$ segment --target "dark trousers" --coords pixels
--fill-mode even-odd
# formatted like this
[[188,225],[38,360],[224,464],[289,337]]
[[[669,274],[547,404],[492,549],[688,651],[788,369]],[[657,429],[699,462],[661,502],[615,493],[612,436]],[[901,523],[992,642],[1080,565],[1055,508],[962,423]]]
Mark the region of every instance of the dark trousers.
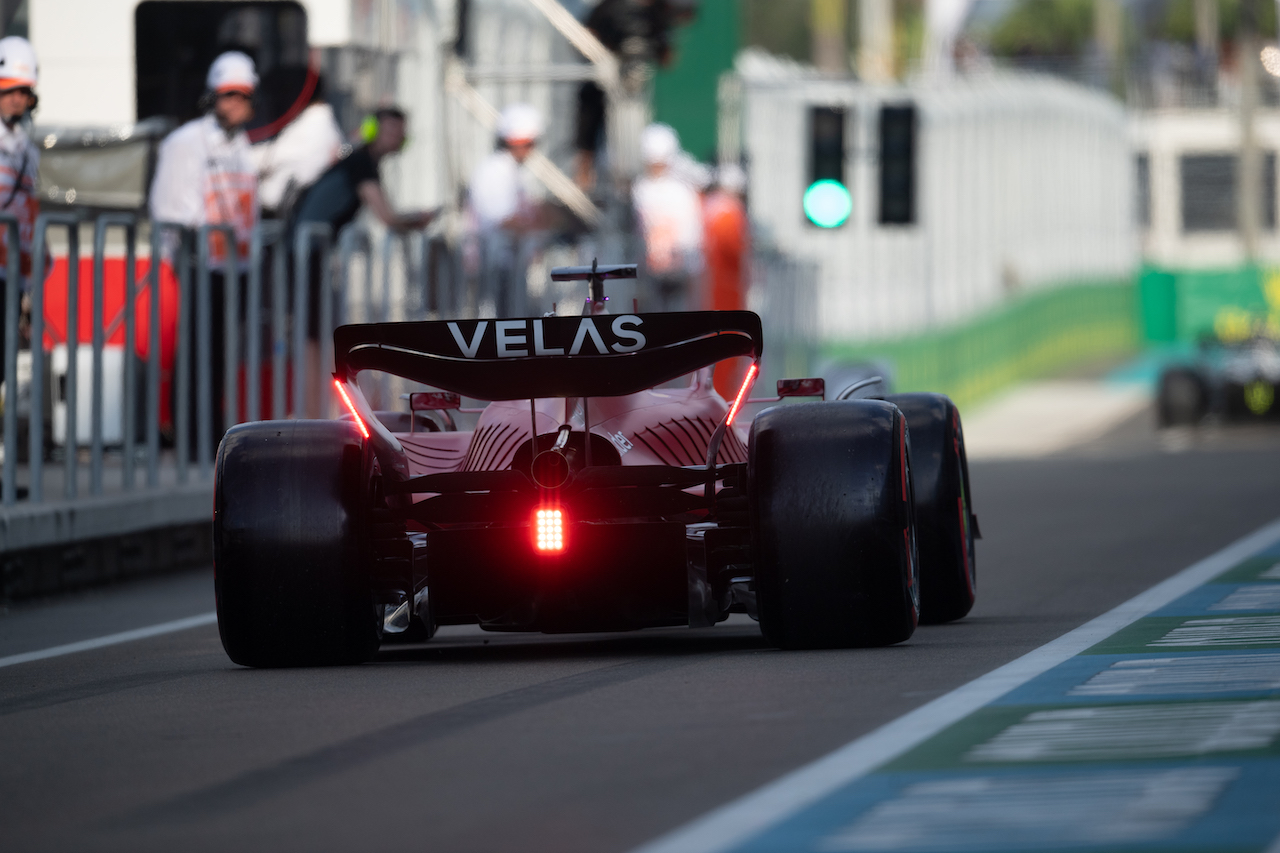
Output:
[[594,82],[589,81],[582,84],[579,90],[577,100],[577,112],[575,134],[575,148],[580,151],[594,152],[597,148],[604,129],[606,117],[606,100],[603,90]]
[[[210,437],[210,457],[216,454],[217,448],[230,422],[230,414],[225,409],[224,400],[228,374],[225,356],[226,311],[225,306],[227,275],[221,272],[210,272],[209,293]],[[188,380],[190,389],[188,411],[190,458],[198,459],[200,434],[200,384],[200,308],[198,298],[191,311],[191,329]],[[239,288],[239,304],[240,316],[234,319],[241,325],[241,347],[244,342],[244,317],[247,286],[244,276],[236,276],[236,284]],[[193,283],[198,281],[193,270]]]

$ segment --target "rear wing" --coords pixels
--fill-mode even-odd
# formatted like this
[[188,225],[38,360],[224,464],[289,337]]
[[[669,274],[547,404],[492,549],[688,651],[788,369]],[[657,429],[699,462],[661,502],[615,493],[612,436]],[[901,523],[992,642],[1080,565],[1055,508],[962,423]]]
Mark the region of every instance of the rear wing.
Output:
[[336,376],[346,382],[361,370],[379,370],[482,401],[579,396],[618,396],[639,392],[730,357],[744,356],[759,360],[763,344],[760,317],[749,311],[705,311],[697,312],[415,322],[347,325],[334,331]]

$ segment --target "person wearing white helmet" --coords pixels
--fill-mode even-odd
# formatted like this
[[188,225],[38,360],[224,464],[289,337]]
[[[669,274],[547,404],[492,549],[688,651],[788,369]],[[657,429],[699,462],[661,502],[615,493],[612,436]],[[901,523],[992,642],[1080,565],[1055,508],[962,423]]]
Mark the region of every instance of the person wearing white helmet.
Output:
[[646,172],[632,186],[632,198],[645,248],[643,271],[660,311],[688,310],[695,301],[692,291],[702,268],[703,229],[700,197],[693,187],[674,173],[673,168],[680,160],[682,153],[677,133],[668,125],[656,123],[644,128],[639,145]]
[[542,118],[537,109],[527,104],[511,104],[504,109],[497,125],[498,147],[473,171],[468,191],[469,209],[475,223],[480,246],[481,300],[492,301],[497,316],[510,316],[525,312],[523,263],[534,250],[532,234],[544,224],[544,208],[532,176],[525,165],[543,132]]
[[543,131],[541,116],[535,108],[526,104],[513,104],[504,109],[497,124],[498,149],[487,157],[474,171],[469,186],[469,198],[472,210],[483,231],[504,227],[524,227],[536,209],[535,199],[530,190],[532,184],[523,165],[534,149]]
[[[32,271],[32,247],[35,219],[39,211],[36,184],[40,157],[38,149],[30,139],[23,120],[37,104],[35,90],[38,80],[36,56],[29,42],[22,37],[11,36],[0,39],[0,214],[15,216],[19,223],[19,280],[15,285],[25,290]],[[0,380],[3,376],[6,333],[6,292],[8,285],[8,241],[5,230],[0,230]]]
[[[208,112],[176,129],[161,144],[150,195],[150,210],[153,221],[177,223],[192,228],[208,225],[230,225],[235,231],[241,269],[246,266],[250,234],[258,221],[257,176],[244,127],[254,117],[252,98],[259,81],[252,58],[239,51],[228,51],[217,57],[210,67],[206,81],[207,91],[201,102]],[[211,241],[210,252],[214,265],[225,267],[230,255],[221,234],[216,234]]]
[[[209,68],[201,104],[206,114],[179,127],[160,144],[149,201],[152,222],[174,223],[193,229],[208,225],[230,225],[236,238],[232,247],[221,232],[210,235],[208,250],[211,268],[211,318],[209,343],[212,360],[210,404],[215,417],[212,431],[214,450],[227,420],[223,411],[225,366],[221,354],[225,323],[236,319],[224,317],[224,288],[239,283],[240,274],[247,271],[251,233],[259,220],[257,174],[244,128],[254,115],[252,99],[259,80],[252,59],[240,51],[227,51],[216,58]],[[197,398],[201,389],[193,383],[190,398],[193,412],[198,411]],[[199,358],[192,358],[193,382]]]

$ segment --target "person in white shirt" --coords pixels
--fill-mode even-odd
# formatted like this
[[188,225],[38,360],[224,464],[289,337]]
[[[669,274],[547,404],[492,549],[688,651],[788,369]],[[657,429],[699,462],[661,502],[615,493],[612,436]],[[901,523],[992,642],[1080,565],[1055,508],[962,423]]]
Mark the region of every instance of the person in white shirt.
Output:
[[[208,248],[211,268],[211,324],[209,341],[212,365],[211,398],[213,449],[217,447],[227,419],[222,409],[225,366],[223,358],[224,323],[238,318],[224,318],[224,287],[238,283],[239,274],[248,270],[250,236],[259,219],[256,170],[244,128],[254,115],[252,97],[259,81],[252,59],[242,52],[231,51],[219,55],[208,69],[206,94],[201,99],[209,112],[185,124],[169,135],[161,144],[149,199],[152,222],[176,223],[194,229],[204,225],[229,225],[235,233],[235,246],[229,246],[222,232],[211,234]],[[193,380],[191,399],[193,412],[199,412],[197,400],[200,390]],[[197,453],[198,423],[192,417],[192,451]],[[200,358],[193,346],[191,362],[194,376]],[[234,277],[228,283],[225,273]]]
[[676,132],[668,125],[656,123],[645,128],[641,136],[641,151],[646,173],[633,184],[632,198],[645,247],[643,271],[659,311],[680,311],[699,303],[694,289],[703,267],[702,249],[703,229],[700,197],[693,187],[674,173],[672,167],[680,158],[681,150]]
[[534,149],[543,131],[542,117],[535,108],[526,104],[513,104],[504,109],[497,128],[499,147],[476,167],[469,184],[468,199],[480,246],[481,303],[492,302],[497,317],[521,315],[527,311],[524,270],[533,248],[532,234],[543,226],[544,208],[535,188],[535,183],[524,164]]
[[[207,78],[208,90],[201,102],[210,106],[205,115],[184,124],[168,136],[160,146],[149,199],[152,221],[177,223],[193,229],[205,225],[230,225],[235,231],[240,268],[247,266],[249,236],[258,221],[257,173],[244,127],[253,117],[252,97],[259,81],[252,60],[243,53],[234,51],[221,54],[210,67]],[[211,240],[210,253],[214,266],[225,267],[229,253],[221,234],[215,234]]]
[[272,139],[253,145],[251,150],[259,177],[258,196],[264,215],[285,219],[301,196],[340,157],[345,140],[333,109],[324,99],[323,78],[315,75],[309,104]]
[[11,36],[0,39],[0,214],[13,215],[18,221],[19,253],[19,281],[8,283],[8,228],[0,229],[0,381],[4,378],[4,349],[7,336],[7,287],[14,286],[26,291],[32,271],[32,249],[35,219],[39,212],[36,184],[40,157],[38,149],[29,137],[23,121],[38,103],[35,88],[39,79],[35,52],[25,38]]

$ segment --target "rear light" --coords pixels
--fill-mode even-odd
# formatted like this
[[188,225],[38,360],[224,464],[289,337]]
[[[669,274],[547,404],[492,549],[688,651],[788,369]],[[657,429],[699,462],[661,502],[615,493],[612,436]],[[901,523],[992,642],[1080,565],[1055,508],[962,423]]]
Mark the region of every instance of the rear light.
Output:
[[733,403],[730,408],[726,421],[726,426],[731,426],[739,410],[745,399],[748,392],[752,386],[759,369],[758,363],[753,362],[748,369],[742,385]]
[[334,385],[339,395],[345,405],[352,415],[359,430],[365,439],[369,440],[370,434],[341,380],[335,378]]
[[540,509],[535,512],[534,525],[534,542],[536,550],[543,553],[558,553],[564,551],[564,513],[559,509]]

